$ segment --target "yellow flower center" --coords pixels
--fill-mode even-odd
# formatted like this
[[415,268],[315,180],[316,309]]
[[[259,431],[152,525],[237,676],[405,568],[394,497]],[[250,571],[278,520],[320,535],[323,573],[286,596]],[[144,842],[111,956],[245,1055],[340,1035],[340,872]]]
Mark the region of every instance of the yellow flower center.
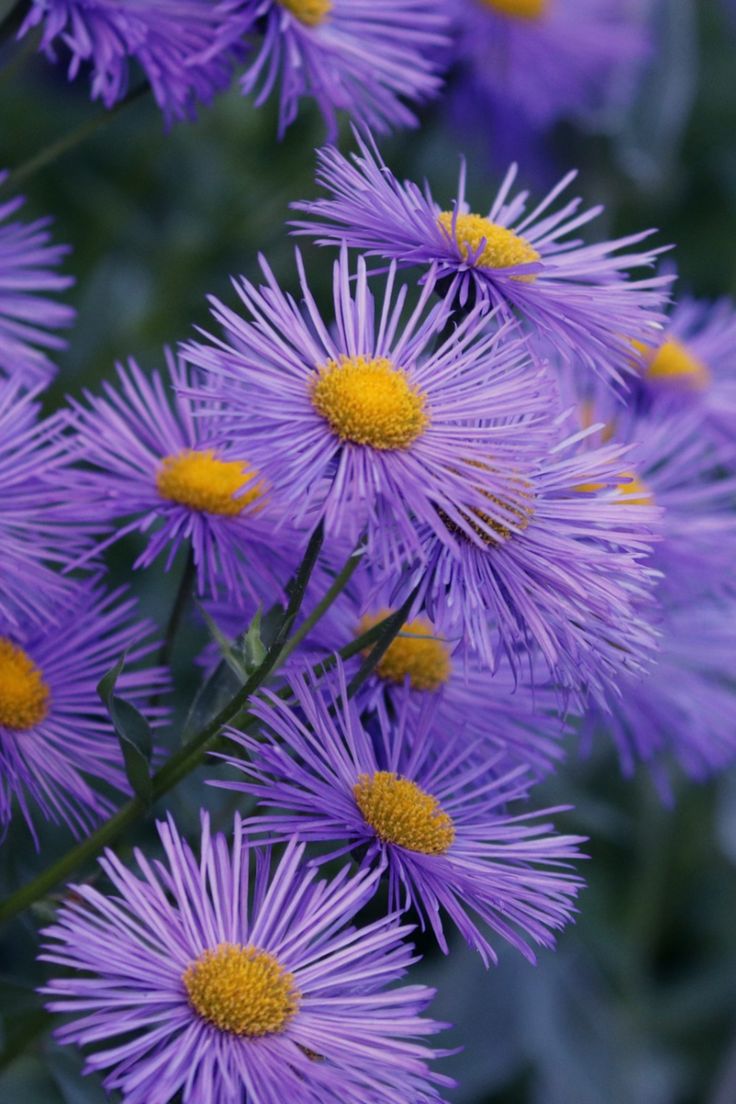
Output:
[[[408,676],[411,688],[420,691],[435,691],[449,679],[452,669],[450,652],[446,643],[435,636],[432,624],[426,619],[418,618],[403,625],[400,634],[393,640],[375,668],[375,673],[384,681],[402,684]],[[366,632],[390,615],[391,610],[383,609],[377,614],[364,616],[359,623],[358,634]]]
[[549,0],[482,0],[485,4],[495,11],[502,15],[525,20],[538,20],[546,14],[549,4]]
[[[494,546],[513,537],[517,530],[525,530],[529,525],[534,515],[534,510],[530,485],[517,478],[516,483],[523,489],[524,505],[512,503],[479,488],[485,498],[510,515],[516,531],[476,507],[471,507],[469,511],[460,510],[461,515],[471,529],[487,546]],[[438,508],[438,514],[449,532],[460,539],[468,540],[466,532],[462,527],[450,518],[444,510]],[[492,470],[488,465],[475,461],[470,461],[473,466],[486,471]]]
[[213,949],[207,949],[187,967],[182,978],[191,1006],[202,1018],[222,1031],[240,1036],[259,1037],[281,1032],[297,1012],[300,998],[293,975],[285,971],[276,958],[267,952],[252,946],[224,943]]
[[381,840],[419,853],[440,855],[448,851],[455,838],[455,830],[451,817],[443,811],[437,799],[424,791],[412,781],[387,771],[378,771],[371,775],[361,774],[352,790],[357,805],[366,822]]
[[192,509],[212,514],[233,517],[241,514],[246,507],[263,496],[264,488],[262,482],[254,483],[257,473],[244,461],[224,461],[219,459],[213,450],[186,450],[163,458],[156,477],[156,486],[161,497]]
[[331,0],[280,0],[281,6],[291,14],[299,21],[308,26],[318,26],[325,22],[333,6]]
[[23,649],[15,645],[7,637],[0,637],[0,726],[19,731],[30,729],[45,719],[49,711],[50,691],[41,671]]
[[[475,258],[472,263],[476,267],[503,269],[540,260],[540,255],[527,241],[510,230],[476,214],[457,214],[453,236],[453,212],[445,211],[438,216],[438,223],[450,239],[455,241],[464,259]],[[535,279],[535,274],[514,278],[529,283]]]
[[362,356],[350,357],[342,356],[339,361],[331,360],[318,369],[311,387],[311,402],[340,439],[380,450],[406,449],[419,437],[429,424],[424,393],[410,383],[405,371],[397,368],[386,358],[367,359]]
[[655,382],[675,382],[684,385],[693,390],[704,390],[710,385],[711,377],[708,367],[690,352],[686,345],[674,338],[669,338],[656,349],[637,341],[633,342],[635,348],[643,355],[645,362],[645,376],[647,380]]
[[[619,493],[626,496],[626,505],[654,505],[654,496],[646,483],[633,472],[622,472],[619,477],[622,481],[616,485]],[[577,484],[573,489],[578,492],[593,493],[602,489],[607,485],[597,482]]]

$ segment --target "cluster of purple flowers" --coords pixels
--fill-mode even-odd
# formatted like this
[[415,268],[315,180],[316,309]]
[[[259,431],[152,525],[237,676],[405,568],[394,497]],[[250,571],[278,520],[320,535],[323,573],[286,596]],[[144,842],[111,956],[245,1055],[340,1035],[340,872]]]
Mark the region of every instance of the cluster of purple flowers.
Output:
[[[116,379],[45,417],[39,401],[70,310],[44,295],[67,287],[44,224],[12,222],[19,200],[0,206],[0,213],[0,553],[0,827],[18,810],[38,842],[38,817],[82,835],[131,791],[130,769],[101,680],[117,666],[117,698],[160,733],[168,716],[166,650],[125,592],[106,590],[104,551],[126,536],[133,571],[185,561],[222,657],[231,658],[265,608],[283,609],[312,532],[325,535],[286,663],[252,699],[209,765],[211,784],[243,796],[230,841],[203,818],[198,853],[167,818],[158,825],[164,858],[135,853],[136,873],[108,851],[100,863],[115,892],[77,884],[46,931],[42,959],[61,968],[45,989],[63,1041],[89,1048],[88,1064],[126,1104],[281,1104],[430,1104],[451,1084],[433,1065],[446,1053],[426,1040],[444,1026],[425,1016],[433,992],[401,980],[417,958],[406,937],[418,926],[446,953],[462,937],[489,966],[505,942],[532,961],[574,917],[582,838],[558,832],[550,819],[568,810],[535,808],[534,785],[558,767],[573,726],[587,742],[611,735],[627,772],[644,760],[664,789],[673,762],[698,779],[736,759],[736,700],[728,671],[733,644],[736,459],[735,309],[731,303],[669,305],[672,275],[658,267],[664,247],[638,231],[608,242],[586,237],[599,210],[565,197],[574,173],[536,200],[517,188],[515,165],[477,211],[467,200],[464,166],[456,195],[442,204],[427,186],[396,179],[367,130],[350,158],[330,146],[319,153],[318,179],[328,196],[297,204],[293,233],[335,250],[330,304],[317,302],[301,252],[288,289],[261,257],[262,280],[235,279],[233,304],[211,299],[212,329],[164,354],[165,372],[119,364]],[[433,92],[444,47],[442,9],[405,0],[391,6],[354,0],[154,0],[34,0],[25,29],[43,21],[42,48],[70,53],[70,74],[91,63],[94,93],[110,106],[124,94],[131,59],[140,62],[166,115],[178,119],[219,89],[245,57],[244,89],[265,98],[280,81],[283,126],[309,92],[333,126],[338,107],[378,129],[412,119],[404,102]],[[509,67],[532,66],[543,97],[553,60],[568,61],[554,114],[597,94],[603,64],[636,55],[620,5],[590,0],[590,25],[611,24],[604,50],[575,66],[574,34],[595,37],[570,0],[464,0],[451,9],[457,49],[472,63],[488,34]],[[539,114],[534,86],[508,79],[501,92],[531,115]],[[210,647],[200,664],[211,685],[219,676]]]
[[70,79],[89,69],[92,95],[110,108],[128,93],[131,66],[137,62],[168,122],[191,118],[197,104],[206,103],[229,85],[238,70],[241,89],[259,105],[275,93],[279,99],[279,133],[293,122],[305,96],[315,101],[334,139],[339,111],[378,132],[415,123],[415,106],[436,96],[447,77],[460,115],[503,120],[513,116],[515,123],[539,132],[562,118],[587,119],[631,98],[641,66],[650,54],[649,0],[429,0],[193,0],[33,0],[20,35],[40,27],[40,48],[50,60],[66,62]]

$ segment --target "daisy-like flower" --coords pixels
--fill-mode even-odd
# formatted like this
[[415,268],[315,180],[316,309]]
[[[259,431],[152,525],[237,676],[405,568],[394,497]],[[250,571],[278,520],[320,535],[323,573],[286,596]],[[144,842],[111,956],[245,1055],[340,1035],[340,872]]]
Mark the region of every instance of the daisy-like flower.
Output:
[[[76,456],[81,465],[70,493],[70,507],[77,511],[85,501],[98,522],[121,523],[105,543],[109,544],[134,531],[148,536],[147,545],[135,562],[134,568],[145,568],[168,548],[167,569],[182,546],[191,546],[201,593],[247,589],[257,605],[265,591],[273,595],[288,580],[289,566],[273,542],[275,521],[273,499],[245,446],[233,444],[224,419],[214,419],[201,412],[201,404],[179,393],[192,384],[187,368],[166,351],[167,374],[146,376],[132,359],[127,368],[118,365],[119,389],[105,382],[102,397],[85,393],[86,404],[71,402],[77,433]],[[280,541],[287,548],[290,537],[284,533]]]
[[522,116],[538,129],[546,128],[562,117],[580,117],[612,107],[631,91],[632,78],[648,53],[648,31],[641,0],[454,0],[453,9],[458,61],[481,103],[489,97],[507,112]]
[[[360,712],[364,708],[381,711],[388,725],[388,717],[409,710],[417,716],[431,706],[437,730],[463,732],[466,740],[477,744],[497,760],[497,769],[507,771],[511,764],[522,764],[544,775],[563,757],[562,740],[566,727],[559,713],[558,695],[537,655],[527,655],[517,679],[507,665],[491,675],[479,656],[467,647],[461,638],[440,635],[425,612],[420,610],[401,629],[356,697]],[[361,570],[293,656],[293,664],[315,663],[324,656],[347,644],[395,611],[393,587],[385,581],[376,584],[367,572]],[[350,672],[364,657],[360,656],[347,665]],[[243,617],[232,627],[242,632]]]
[[[427,1065],[443,1052],[428,1047],[424,1039],[444,1026],[422,1016],[434,991],[419,985],[392,986],[414,961],[412,947],[401,940],[411,929],[388,917],[362,927],[347,926],[374,892],[376,873],[363,869],[351,876],[345,868],[330,881],[318,880],[316,870],[304,862],[304,848],[292,842],[272,872],[262,850],[253,865],[237,819],[232,851],[223,835],[212,836],[204,814],[200,856],[196,857],[171,820],[158,824],[166,860],[152,863],[136,851],[139,874],[128,869],[109,851],[100,862],[116,891],[108,897],[89,885],[78,886],[60,910],[57,923],[46,930],[42,959],[75,972],[46,985],[49,1010],[74,1017],[56,1032],[61,1042],[97,1046],[86,1063],[89,1070],[106,1071],[105,1088],[120,1091],[123,1104],[167,1104],[180,1093],[184,1104],[355,1104],[401,1104],[439,1100],[438,1087],[451,1083]],[[252,866],[256,877],[248,889]]]
[[552,946],[553,932],[569,922],[580,879],[569,871],[569,862],[579,857],[579,837],[555,835],[551,825],[538,819],[553,811],[512,814],[506,810],[507,803],[526,798],[531,779],[518,767],[501,777],[493,774],[493,762],[459,731],[431,728],[432,703],[419,715],[407,708],[393,721],[364,727],[354,701],[348,701],[344,671],[340,666],[335,679],[316,687],[297,675],[288,680],[298,708],[273,695],[252,706],[264,727],[257,737],[233,731],[229,736],[251,758],[225,757],[247,780],[215,784],[257,796],[260,806],[277,811],[261,813],[245,824],[246,832],[273,833],[280,839],[296,833],[305,840],[333,845],[330,852],[363,849],[365,862],[386,866],[391,907],[410,904],[431,927],[442,950],[448,952],[441,913],[445,913],[486,963],[497,960],[485,926],[534,961],[533,944]]
[[[0,379],[5,375],[13,378],[30,388],[47,383],[57,370],[46,352],[64,349],[67,343],[55,331],[71,326],[75,317],[74,309],[49,296],[65,290],[74,283],[73,278],[57,271],[70,247],[53,244],[48,229],[51,219],[43,218],[27,224],[17,221],[14,217],[25,201],[22,196],[0,201]],[[0,174],[0,187],[9,175],[3,170]]]
[[243,278],[235,284],[247,318],[212,299],[214,317],[224,329],[224,338],[185,345],[183,355],[206,372],[205,389],[198,392],[202,404],[218,399],[227,411],[228,426],[248,444],[248,455],[299,525],[307,511],[324,513],[327,534],[353,544],[366,529],[370,552],[396,565],[403,559],[402,542],[417,548],[415,518],[446,534],[438,516],[470,488],[474,506],[482,503],[498,524],[513,524],[523,492],[517,473],[526,456],[538,456],[551,402],[551,384],[543,367],[532,361],[525,340],[516,335],[513,322],[499,326],[479,305],[448,335],[446,302],[431,303],[431,281],[422,289],[416,306],[402,319],[408,288],[396,288],[392,266],[381,301],[374,299],[361,258],[353,281],[345,250],[334,265],[334,328],[320,316],[298,257],[304,309],[283,292],[264,260],[261,264],[268,284],[260,289]]
[[377,0],[371,4],[368,0],[239,0],[233,20],[240,20],[239,34],[261,36],[240,84],[245,95],[254,94],[257,107],[264,103],[279,85],[279,137],[296,118],[302,98],[314,98],[327,125],[329,141],[335,140],[339,111],[345,111],[352,118],[382,133],[399,126],[414,126],[417,120],[410,106],[436,95],[441,85],[439,74],[448,56],[447,18],[443,5],[435,0]]
[[43,421],[38,420],[37,392],[25,392],[20,383],[0,380],[0,621],[47,623],[55,605],[66,600],[74,583],[55,569],[68,567],[88,547],[87,526],[80,519],[68,517],[65,508],[70,477],[68,453],[65,434],[68,424],[66,414],[58,413]]
[[670,600],[679,600],[699,588],[702,594],[736,593],[734,566],[736,559],[736,477],[733,473],[734,443],[703,432],[703,418],[698,410],[663,411],[654,409],[644,416],[625,411],[609,427],[618,440],[634,444],[630,460],[636,476],[630,490],[631,502],[655,504],[663,509],[659,540],[655,545],[651,564],[663,574],[658,590]]
[[736,607],[732,599],[705,600],[698,585],[692,594],[666,607],[658,626],[662,641],[655,665],[646,679],[624,678],[619,693],[606,713],[595,707],[584,718],[580,732],[586,745],[604,732],[614,740],[625,774],[631,774],[639,762],[647,765],[665,798],[670,797],[670,767],[674,761],[687,776],[700,782],[736,762],[736,696],[733,689],[733,656],[736,649]]
[[733,442],[736,431],[736,307],[731,299],[723,298],[713,303],[685,297],[675,305],[667,322],[663,340],[656,344],[638,347],[641,357],[641,391],[644,398],[658,410],[679,410],[690,407],[699,408],[710,426],[722,437]]
[[589,370],[616,381],[633,372],[631,340],[650,341],[663,320],[662,307],[671,277],[667,275],[630,279],[631,271],[651,267],[662,250],[643,245],[652,230],[585,246],[575,233],[602,212],[601,206],[581,211],[581,199],[573,198],[556,207],[557,200],[577,175],[569,173],[537,205],[530,205],[527,191],[513,192],[518,168],[511,166],[486,216],[472,212],[465,199],[465,165],[461,167],[457,197],[444,209],[434,199],[427,185],[423,190],[411,182],[400,182],[386,165],[371,138],[356,137],[360,152],[348,159],[332,146],[319,150],[317,179],[328,191],[331,198],[291,205],[307,214],[309,219],[294,222],[295,232],[315,236],[322,245],[347,244],[366,253],[405,265],[433,266],[437,277],[447,279],[447,297],[457,296],[460,304],[477,297],[509,314],[521,314],[534,337],[549,342],[569,360],[579,361]]
[[231,48],[209,52],[222,34],[228,19],[227,5],[207,0],[32,0],[31,8],[20,31],[21,36],[40,25],[42,29],[40,48],[52,61],[56,60],[57,41],[69,55],[69,80],[75,79],[83,67],[91,67],[91,96],[110,108],[124,97],[128,90],[131,66],[137,61],[150,83],[153,94],[168,123],[193,118],[197,103],[209,103],[215,94],[229,85],[237,53]]
[[638,487],[624,446],[610,445],[589,449],[584,434],[575,433],[558,442],[534,467],[520,475],[527,493],[514,527],[489,523],[484,509],[466,511],[461,497],[444,521],[455,542],[449,547],[428,526],[420,535],[425,545],[412,581],[420,586],[419,595],[438,630],[448,636],[462,634],[493,670],[502,654],[514,670],[524,670],[524,655],[530,648],[539,650],[563,696],[578,695],[580,705],[588,694],[601,698],[623,670],[642,671],[654,646],[654,634],[646,618],[656,574],[648,565],[652,540],[658,536],[661,511]]
[[[134,619],[136,604],[119,591],[107,594],[94,584],[79,584],[74,600],[41,626],[0,623],[0,826],[5,827],[11,818],[14,799],[33,833],[34,810],[53,823],[64,823],[78,836],[115,807],[108,788],[129,793],[120,747],[110,717],[96,690],[100,680],[126,652],[126,670],[119,676],[116,693],[140,706],[169,685],[167,672],[150,664],[150,657],[156,646],[151,623]],[[160,721],[167,713],[160,706],[147,711],[152,721]],[[109,792],[98,789],[102,783]]]

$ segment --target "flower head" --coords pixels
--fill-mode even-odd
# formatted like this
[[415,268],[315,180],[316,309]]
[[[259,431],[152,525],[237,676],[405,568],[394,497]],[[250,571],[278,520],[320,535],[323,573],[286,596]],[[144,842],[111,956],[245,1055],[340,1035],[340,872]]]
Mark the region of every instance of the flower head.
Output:
[[[507,664],[491,674],[479,655],[466,645],[461,636],[445,636],[437,630],[424,610],[418,610],[403,626],[356,697],[359,712],[377,710],[388,724],[388,717],[410,711],[418,724],[421,713],[431,707],[436,731],[462,732],[465,740],[483,750],[501,773],[518,764],[546,774],[563,755],[562,740],[566,727],[559,713],[559,698],[537,653],[526,657],[517,678]],[[375,581],[365,569],[356,574],[347,590],[340,596],[293,657],[293,664],[312,663],[344,646],[395,611],[394,585],[387,579]],[[349,674],[365,658],[366,652],[345,665]],[[242,631],[243,616],[234,628]]]
[[662,337],[658,342],[638,347],[641,355],[639,401],[659,412],[700,409],[709,428],[722,438],[732,443],[736,434],[736,371],[733,364],[736,353],[736,305],[725,297],[713,303],[686,298],[677,302],[672,310]]
[[736,607],[732,598],[712,601],[698,589],[690,596],[681,595],[679,602],[666,604],[659,623],[660,647],[654,665],[646,678],[622,677],[618,695],[612,696],[605,711],[595,706],[584,717],[580,732],[586,745],[604,732],[614,740],[624,773],[631,774],[639,763],[646,764],[664,796],[670,799],[670,773],[673,762],[690,778],[699,782],[736,763],[736,697],[733,690],[733,657],[736,646]]
[[[156,645],[149,622],[134,620],[135,602],[124,598],[122,591],[107,594],[94,584],[78,584],[74,599],[41,625],[0,622],[0,826],[6,827],[11,817],[14,799],[33,833],[33,812],[54,823],[64,823],[78,836],[115,807],[110,796],[99,790],[100,784],[128,793],[120,747],[110,717],[96,690],[99,681],[125,652],[127,668],[118,678],[117,693],[145,709],[145,699],[168,687],[168,676],[162,669],[150,665],[150,656]],[[160,706],[147,711],[154,722],[166,715]]]
[[0,381],[0,621],[23,623],[33,622],[46,623],[56,607],[67,599],[74,583],[55,569],[68,567],[88,546],[88,524],[78,517],[70,518],[65,509],[70,475],[66,432],[69,422],[62,412],[40,422],[37,392],[26,393],[20,382]]
[[[76,456],[81,465],[70,493],[70,508],[79,509],[89,502],[96,518],[109,524],[124,519],[106,544],[134,531],[148,535],[148,543],[134,567],[146,567],[168,548],[167,567],[182,545],[191,545],[201,592],[249,590],[257,604],[264,592],[282,587],[288,576],[288,560],[273,545],[275,504],[245,445],[234,445],[225,420],[214,421],[201,411],[201,404],[176,391],[186,389],[191,382],[188,371],[167,351],[167,376],[144,374],[134,361],[118,367],[119,389],[105,383],[102,397],[85,394],[86,404],[73,402],[77,439]],[[284,534],[281,544],[288,549],[290,540]]]
[[[56,370],[46,351],[65,349],[66,343],[55,331],[72,325],[76,312],[70,307],[51,298],[48,293],[63,291],[73,284],[73,277],[56,272],[69,249],[66,245],[53,245],[48,230],[50,220],[46,218],[25,224],[16,220],[10,221],[25,201],[20,197],[0,202],[0,381],[5,374],[29,388],[48,383]],[[3,171],[0,175],[0,187],[9,175]]]
[[480,111],[490,101],[508,114],[526,119],[537,129],[547,128],[560,118],[580,118],[614,107],[632,94],[632,79],[649,53],[649,37],[643,13],[625,0],[454,0],[452,7],[458,58],[464,78],[471,84]]
[[626,448],[612,444],[589,449],[584,434],[574,433],[558,441],[533,467],[518,473],[527,493],[523,513],[515,526],[494,527],[482,513],[466,509],[460,497],[443,521],[454,540],[450,546],[428,526],[420,533],[424,547],[412,580],[420,586],[419,596],[438,629],[447,636],[461,635],[493,670],[503,655],[514,671],[524,670],[528,650],[538,651],[563,695],[603,696],[622,670],[642,670],[655,646],[655,635],[647,618],[656,574],[648,564],[652,541],[659,533],[661,510],[642,492],[637,493]]
[[568,922],[580,880],[566,869],[570,860],[579,857],[577,837],[557,836],[538,818],[545,813],[509,813],[506,804],[526,797],[531,778],[519,767],[499,777],[493,773],[493,760],[460,730],[431,727],[432,703],[419,715],[406,707],[392,723],[382,716],[377,727],[363,724],[355,703],[348,700],[343,668],[326,686],[311,686],[299,675],[288,680],[297,708],[276,695],[252,708],[264,727],[257,737],[232,731],[231,739],[251,756],[227,759],[246,776],[246,781],[217,783],[256,796],[265,811],[246,823],[246,832],[273,832],[281,839],[296,833],[304,840],[331,844],[333,851],[364,849],[366,861],[386,867],[392,908],[407,902],[429,923],[442,949],[447,951],[441,913],[445,913],[486,962],[496,959],[485,926],[533,960],[532,943],[551,946],[553,931]]
[[446,34],[448,21],[442,5],[435,0],[419,3],[415,0],[378,0],[372,4],[361,0],[239,0],[233,20],[240,18],[240,33],[251,37],[255,31],[260,40],[241,80],[242,92],[255,95],[257,106],[265,102],[279,84],[279,135],[295,120],[303,97],[313,98],[325,120],[330,142],[336,138],[338,113],[343,110],[352,118],[380,132],[417,123],[410,106],[436,95],[440,87],[439,73],[444,65],[449,44]]
[[121,100],[128,91],[131,66],[136,61],[150,83],[153,94],[168,123],[193,118],[197,103],[207,103],[230,83],[234,63],[240,52],[230,47],[213,50],[228,22],[228,5],[206,0],[32,0],[31,8],[21,30],[21,36],[40,24],[42,31],[40,49],[55,62],[57,40],[70,52],[69,79],[75,79],[82,67],[91,67],[91,96],[110,108]]
[[513,192],[517,166],[511,166],[487,214],[474,213],[465,200],[465,166],[461,170],[457,197],[443,209],[425,186],[424,191],[412,182],[401,183],[383,162],[373,141],[357,136],[359,152],[349,159],[330,146],[319,151],[318,181],[330,192],[330,198],[292,205],[309,217],[294,223],[297,233],[317,236],[320,244],[347,245],[403,265],[432,266],[437,278],[448,279],[447,297],[465,303],[472,295],[507,314],[519,313],[536,339],[547,340],[567,358],[610,380],[634,372],[630,340],[648,341],[664,319],[661,311],[670,277],[665,275],[631,279],[632,270],[651,267],[661,250],[642,246],[651,231],[585,246],[574,234],[602,212],[601,206],[580,212],[581,199],[573,198],[555,210],[553,205],[576,176],[570,173],[528,212],[528,192]]
[[403,976],[415,958],[402,938],[410,929],[389,916],[362,927],[347,926],[374,892],[377,874],[364,869],[351,876],[345,868],[329,881],[317,880],[317,870],[304,864],[304,848],[292,842],[270,873],[266,852],[259,852],[254,865],[236,818],[232,850],[222,835],[211,836],[208,818],[203,815],[200,857],[196,857],[170,820],[158,825],[166,860],[152,865],[138,852],[139,875],[129,870],[109,851],[100,864],[117,891],[113,898],[88,885],[77,886],[54,926],[47,929],[43,960],[74,970],[73,975],[52,980],[45,989],[51,1010],[74,1016],[57,1034],[62,1042],[107,1044],[89,1057],[87,1069],[107,1071],[106,1089],[120,1091],[125,1104],[166,1104],[181,1092],[184,1104],[240,1104],[272,1104],[287,1100],[299,1104],[405,1104],[406,1100],[438,1101],[438,1086],[450,1083],[427,1066],[437,1053],[422,1040],[443,1026],[421,1016],[434,992],[418,984],[387,988]]
[[354,543],[365,530],[371,552],[392,564],[401,559],[401,543],[416,547],[415,518],[445,532],[438,519],[467,488],[474,505],[483,505],[498,525],[513,524],[522,489],[517,476],[519,464],[541,447],[536,431],[547,423],[551,385],[543,369],[532,361],[525,341],[510,323],[500,325],[479,306],[448,336],[446,305],[441,301],[431,305],[432,285],[425,285],[413,310],[402,320],[408,288],[396,287],[393,267],[381,299],[375,298],[360,259],[354,284],[345,251],[334,265],[334,327],[320,315],[299,260],[304,311],[280,287],[264,260],[265,287],[258,288],[243,278],[235,285],[246,312],[245,318],[213,299],[213,312],[225,336],[185,346],[183,355],[206,373],[204,386],[197,393],[201,403],[220,399],[233,434],[248,442],[249,456],[298,525],[307,511],[324,513],[327,534]]

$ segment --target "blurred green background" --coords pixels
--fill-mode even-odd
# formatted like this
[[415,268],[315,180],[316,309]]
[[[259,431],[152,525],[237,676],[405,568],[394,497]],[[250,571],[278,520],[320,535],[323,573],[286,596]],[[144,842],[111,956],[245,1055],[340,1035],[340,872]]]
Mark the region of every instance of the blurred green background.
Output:
[[[490,973],[459,944],[447,960],[431,953],[417,972],[440,989],[434,1013],[456,1024],[448,1043],[465,1049],[445,1065],[461,1082],[452,1100],[467,1104],[736,1104],[736,777],[724,777],[708,786],[677,785],[675,808],[664,809],[647,777],[622,781],[613,752],[604,745],[585,763],[571,746],[569,764],[537,794],[539,803],[571,803],[576,809],[559,822],[591,837],[579,922],[562,936],[557,953],[542,953],[536,969],[508,952]],[[71,243],[78,323],[47,401],[49,409],[110,373],[114,361],[133,354],[145,367],[160,364],[162,344],[176,342],[207,321],[206,292],[230,298],[229,274],[255,275],[260,250],[285,282],[293,280],[292,243],[283,230],[290,200],[315,195],[313,149],[322,139],[321,122],[308,108],[278,146],[272,109],[256,112],[233,91],[196,122],[163,135],[160,115],[148,98],[128,107],[84,144],[25,181],[26,217],[54,213],[56,240]],[[658,48],[630,113],[607,121],[607,135],[563,129],[554,139],[560,168],[581,167],[580,187],[586,198],[608,204],[600,233],[628,232],[654,224],[677,248],[682,285],[704,297],[736,292],[736,29],[718,0],[655,0]],[[50,914],[44,905],[3,933],[0,948],[0,1104],[98,1104],[106,1098],[95,1079],[79,1080],[79,1057],[50,1043],[34,987],[44,975],[33,963],[38,927]],[[96,116],[83,80],[69,87],[62,72],[6,40],[0,47],[0,166],[17,167],[54,139]],[[438,194],[451,194],[461,147],[470,153],[471,196],[481,205],[494,183],[487,147],[493,136],[460,134],[441,105],[426,112],[419,130],[382,143],[386,159],[404,175],[429,178]],[[24,829],[15,825],[0,849],[0,891],[27,877],[41,864]],[[173,581],[155,570],[134,582],[152,615],[164,621]],[[183,824],[194,829],[200,802],[213,800],[194,777],[166,801]],[[201,640],[194,629],[176,657],[181,701],[193,688],[190,659]],[[329,284],[330,254],[306,246],[314,286],[323,296]],[[45,859],[66,848],[64,833],[49,832],[44,839]],[[130,550],[121,547],[112,559],[113,572],[122,578]]]

